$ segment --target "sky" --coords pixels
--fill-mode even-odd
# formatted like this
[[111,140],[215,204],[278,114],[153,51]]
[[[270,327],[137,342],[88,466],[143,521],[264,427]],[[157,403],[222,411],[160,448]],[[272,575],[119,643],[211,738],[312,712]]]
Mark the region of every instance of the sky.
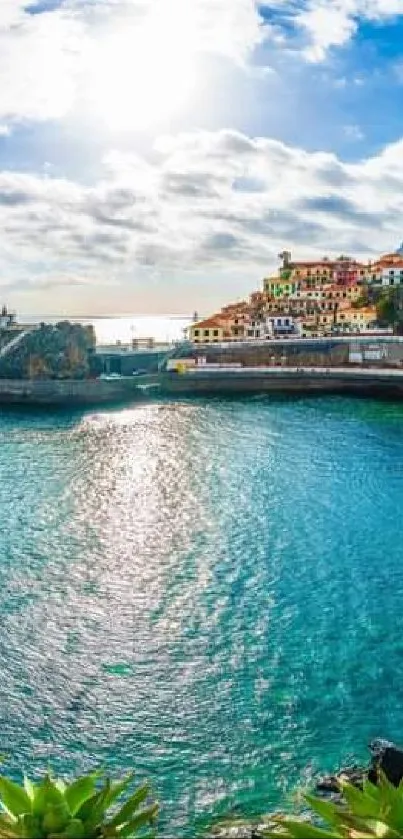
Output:
[[278,268],[278,254],[285,249],[301,260],[349,253],[365,261],[397,248],[403,239],[403,0],[87,0],[0,0],[0,301],[26,314],[106,315],[111,314],[189,314],[195,309],[205,314],[260,287],[262,278]]

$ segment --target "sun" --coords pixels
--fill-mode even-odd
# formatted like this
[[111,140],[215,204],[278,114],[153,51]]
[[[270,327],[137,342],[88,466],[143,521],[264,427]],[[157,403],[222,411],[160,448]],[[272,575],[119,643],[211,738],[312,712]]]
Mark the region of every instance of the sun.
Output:
[[161,15],[161,6],[158,15],[151,13],[140,23],[123,23],[97,40],[88,52],[86,61],[87,99],[90,109],[115,130],[133,130],[150,128],[154,124],[163,122],[184,109],[189,100],[195,80],[196,62],[196,50],[192,35],[191,27],[187,26],[184,31],[183,18]]

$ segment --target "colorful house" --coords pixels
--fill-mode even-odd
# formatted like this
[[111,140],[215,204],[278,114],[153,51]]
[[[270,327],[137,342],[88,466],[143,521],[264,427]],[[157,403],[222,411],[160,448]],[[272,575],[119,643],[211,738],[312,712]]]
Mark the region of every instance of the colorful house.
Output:
[[343,308],[336,312],[335,323],[339,330],[350,332],[364,332],[373,328],[376,324],[377,313],[375,306],[368,306],[360,309],[348,308]]
[[289,279],[277,277],[264,278],[263,283],[264,291],[269,297],[276,298],[283,297],[291,294],[295,294],[301,287],[301,281],[298,279]]
[[366,269],[364,265],[349,257],[341,256],[334,262],[334,269],[333,276],[337,285],[345,287],[352,286],[363,281],[365,277]]
[[191,325],[189,329],[189,336],[191,341],[195,343],[214,343],[221,342],[228,339],[229,335],[227,321],[221,318],[217,315]]
[[403,285],[403,255],[399,253],[383,255],[379,260],[369,265],[366,270],[367,281],[373,285],[384,286]]

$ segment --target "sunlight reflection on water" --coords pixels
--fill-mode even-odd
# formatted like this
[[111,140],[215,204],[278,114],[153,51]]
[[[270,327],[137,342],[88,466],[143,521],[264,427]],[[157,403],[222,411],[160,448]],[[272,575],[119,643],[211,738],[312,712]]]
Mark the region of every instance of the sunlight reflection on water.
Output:
[[[0,550],[0,667],[1,749],[23,764],[41,766],[48,760],[65,773],[102,763],[120,772],[133,765],[151,776],[164,805],[163,830],[191,828],[196,813],[225,799],[227,808],[237,802],[246,812],[278,805],[280,796],[317,767],[331,769],[377,734],[396,738],[403,724],[398,672],[401,658],[403,573],[400,559],[402,484],[391,469],[403,461],[403,409],[336,399],[291,402],[263,400],[158,403],[83,415],[0,414],[0,503],[3,517]],[[387,695],[377,687],[387,680]]]

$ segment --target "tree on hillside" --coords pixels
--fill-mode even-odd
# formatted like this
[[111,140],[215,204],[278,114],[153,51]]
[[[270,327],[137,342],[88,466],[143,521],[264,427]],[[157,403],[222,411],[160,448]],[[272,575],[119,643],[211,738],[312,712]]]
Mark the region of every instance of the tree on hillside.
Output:
[[395,326],[401,317],[401,313],[398,307],[398,301],[396,293],[396,289],[390,288],[382,291],[376,303],[377,319],[382,326]]

